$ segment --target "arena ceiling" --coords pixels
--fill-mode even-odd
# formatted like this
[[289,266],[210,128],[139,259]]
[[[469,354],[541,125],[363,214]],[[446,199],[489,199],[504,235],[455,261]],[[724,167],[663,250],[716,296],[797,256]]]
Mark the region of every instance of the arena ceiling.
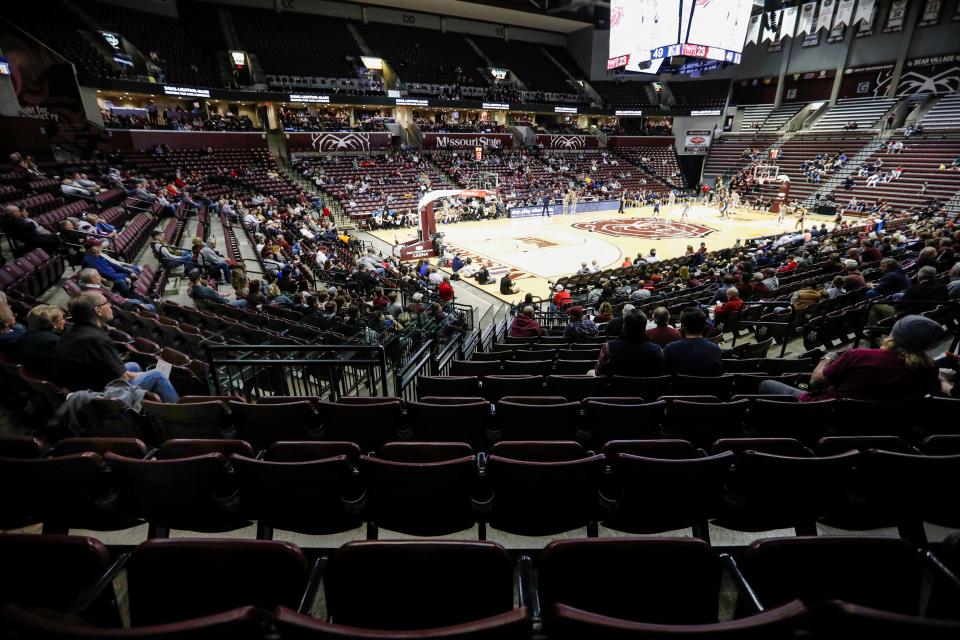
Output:
[[544,0],[364,0],[366,4],[379,5],[393,8],[410,10],[520,27],[564,33],[569,33],[590,26],[591,22],[572,13],[588,6],[595,6],[609,8],[609,3],[602,0],[564,0],[563,6],[553,0],[544,8]]

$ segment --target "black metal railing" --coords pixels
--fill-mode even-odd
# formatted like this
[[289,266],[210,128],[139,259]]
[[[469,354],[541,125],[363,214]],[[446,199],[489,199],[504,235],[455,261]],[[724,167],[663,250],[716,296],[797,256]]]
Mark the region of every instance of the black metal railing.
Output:
[[385,352],[383,345],[262,345],[248,346],[211,344],[207,346],[211,391],[217,395],[235,395],[249,401],[266,396],[314,396],[333,401],[347,395],[389,395]]
[[[738,338],[751,332],[755,334],[757,342],[762,342],[771,337],[780,343],[780,359],[785,356],[787,344],[792,336],[795,318],[797,314],[795,309],[788,301],[754,302],[745,302],[733,318],[724,327],[724,332],[732,332],[733,336],[731,346],[736,346]],[[762,315],[765,310],[772,310],[775,315]]]

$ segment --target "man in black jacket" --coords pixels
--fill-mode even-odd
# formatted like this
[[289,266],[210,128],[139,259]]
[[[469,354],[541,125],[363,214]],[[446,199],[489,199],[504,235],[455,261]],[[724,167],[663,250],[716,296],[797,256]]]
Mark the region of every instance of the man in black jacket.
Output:
[[4,209],[3,226],[11,239],[22,244],[28,249],[41,248],[50,253],[56,252],[61,244],[60,238],[29,217],[27,212],[14,205],[6,205]]
[[102,294],[94,291],[83,291],[69,302],[69,312],[74,324],[62,336],[55,353],[54,381],[70,390],[83,390],[102,391],[107,384],[120,377],[142,390],[155,393],[165,402],[176,402],[180,397],[162,372],[155,370],[142,372],[135,363],[123,363],[115,346],[104,328],[113,318],[112,305]]

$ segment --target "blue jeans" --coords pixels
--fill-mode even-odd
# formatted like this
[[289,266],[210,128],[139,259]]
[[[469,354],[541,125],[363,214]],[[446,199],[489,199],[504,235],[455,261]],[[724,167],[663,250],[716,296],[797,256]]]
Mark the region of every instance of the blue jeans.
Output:
[[758,387],[758,393],[766,395],[791,395],[795,397],[798,397],[806,393],[802,390],[774,380],[763,380]]
[[159,371],[153,370],[142,372],[139,364],[132,362],[125,363],[125,369],[129,372],[137,374],[130,382],[134,386],[144,391],[156,393],[164,403],[176,403],[179,399],[179,395],[173,387],[168,379]]

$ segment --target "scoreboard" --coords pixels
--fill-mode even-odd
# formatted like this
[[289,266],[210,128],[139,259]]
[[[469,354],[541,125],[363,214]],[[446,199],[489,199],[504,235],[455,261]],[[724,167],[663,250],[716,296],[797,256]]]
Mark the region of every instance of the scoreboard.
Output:
[[609,69],[623,68],[633,71],[642,71],[651,62],[677,56],[701,58],[739,64],[754,0],[611,0]]

